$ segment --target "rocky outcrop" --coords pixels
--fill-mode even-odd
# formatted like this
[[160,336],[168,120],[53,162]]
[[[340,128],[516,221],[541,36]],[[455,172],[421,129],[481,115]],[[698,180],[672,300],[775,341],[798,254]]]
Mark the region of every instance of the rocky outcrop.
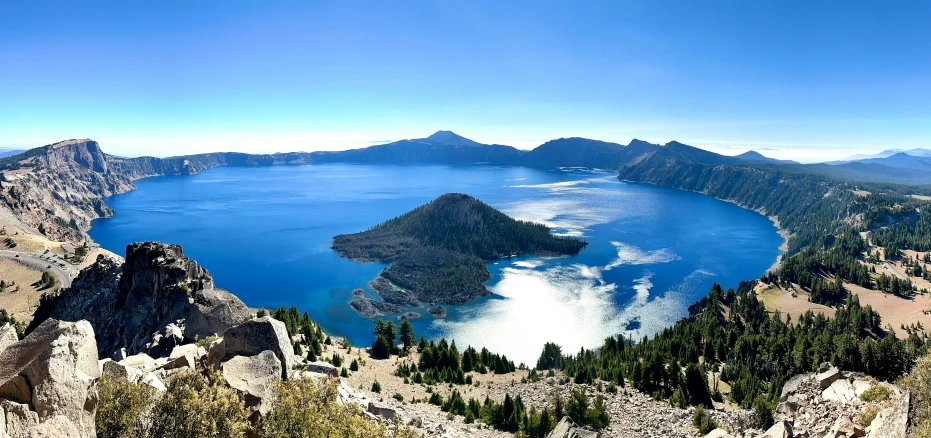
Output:
[[9,322],[0,326],[0,354],[9,346],[18,342],[18,338],[15,327],[13,327]]
[[371,299],[372,298],[358,298],[350,301],[349,305],[354,311],[367,318],[372,318],[394,313],[399,313],[404,311],[404,307],[399,305],[389,303],[384,301]]
[[302,366],[302,369],[308,372],[327,376],[335,378],[339,378],[339,371],[336,367],[331,364],[326,362],[322,362],[318,361],[318,362],[307,363]]
[[98,347],[101,357],[110,357],[124,348],[129,355],[145,352],[159,356],[168,354],[178,342],[177,335],[185,342],[221,333],[228,328],[252,318],[248,308],[234,295],[226,291],[214,288],[213,279],[206,270],[184,256],[181,246],[152,242],[131,244],[127,246],[125,263],[101,255],[94,264],[82,271],[70,287],[57,294],[44,297],[37,311],[33,326],[47,317],[69,321],[85,319],[91,323],[98,338]]
[[20,426],[43,422],[59,415],[66,417],[73,423],[82,437],[95,437],[94,418],[97,406],[97,380],[100,376],[94,334],[90,324],[86,321],[70,322],[47,320],[40,325],[28,336],[0,353],[0,393],[15,394],[20,400],[16,403],[5,400],[3,406],[7,421],[6,432],[13,436],[21,435],[25,432]]
[[281,378],[287,379],[295,364],[294,351],[284,323],[267,316],[248,321],[228,329],[223,333],[224,357],[230,359],[239,356],[254,356],[268,350],[273,352],[282,365]]
[[600,435],[596,432],[577,427],[570,418],[564,417],[557,425],[553,431],[551,431],[547,438],[596,438]]
[[312,161],[311,154],[301,153],[253,155],[238,153],[217,153],[165,158],[144,157],[134,158],[119,158],[104,153],[97,142],[89,139],[72,139],[29,150],[11,158],[0,175],[0,205],[9,208],[24,226],[56,240],[79,242],[85,239],[92,219],[111,216],[113,212],[102,199],[132,190],[136,179],[161,175],[190,175],[218,166],[248,166],[303,163]]
[[[762,436],[767,438],[816,437],[828,436],[832,437],[905,438],[908,412],[908,393],[891,384],[878,382],[871,378],[842,372],[835,367],[818,374],[804,374],[791,379],[784,385],[781,400],[776,409],[776,424]],[[882,387],[870,394],[863,396],[867,391],[878,386]]]
[[80,438],[81,434],[77,427],[66,417],[59,415],[29,429],[28,438]]
[[221,373],[227,384],[237,392],[251,411],[250,420],[256,421],[270,411],[274,394],[274,386],[281,378],[283,371],[282,363],[272,351],[267,350],[255,356],[237,356],[221,364]]

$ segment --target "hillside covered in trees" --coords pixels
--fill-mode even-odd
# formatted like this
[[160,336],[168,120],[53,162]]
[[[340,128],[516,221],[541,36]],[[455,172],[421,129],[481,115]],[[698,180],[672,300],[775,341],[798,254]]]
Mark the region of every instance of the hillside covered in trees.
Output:
[[388,303],[415,306],[423,302],[442,304],[461,304],[489,294],[483,283],[491,277],[484,263],[497,259],[524,254],[549,255],[575,255],[588,243],[576,238],[554,236],[546,225],[513,219],[476,199],[464,194],[451,193],[442,195],[433,201],[363,232],[334,237],[332,248],[341,256],[359,261],[376,261],[390,264],[371,285]]

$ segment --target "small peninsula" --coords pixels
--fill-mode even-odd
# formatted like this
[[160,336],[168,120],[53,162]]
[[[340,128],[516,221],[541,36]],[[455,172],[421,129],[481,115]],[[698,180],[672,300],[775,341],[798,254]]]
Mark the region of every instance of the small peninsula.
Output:
[[546,225],[513,219],[471,196],[457,193],[449,193],[411,211],[360,233],[334,236],[332,247],[341,256],[357,261],[391,263],[369,284],[387,303],[399,306],[419,307],[424,303],[454,305],[462,304],[491,294],[483,284],[491,277],[485,263],[499,259],[524,254],[547,255],[575,255],[588,243],[575,237],[554,236]]

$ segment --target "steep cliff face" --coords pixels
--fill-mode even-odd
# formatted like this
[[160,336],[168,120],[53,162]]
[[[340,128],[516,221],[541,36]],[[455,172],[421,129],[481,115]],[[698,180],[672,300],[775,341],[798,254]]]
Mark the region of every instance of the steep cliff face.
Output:
[[28,227],[54,240],[78,242],[84,240],[92,219],[111,216],[113,212],[102,199],[134,189],[133,181],[145,177],[165,175],[192,175],[211,168],[230,165],[247,166],[307,163],[311,161],[311,154],[301,153],[258,155],[235,153],[218,153],[166,158],[145,157],[133,158],[120,158],[105,154],[95,140],[83,139],[64,141],[0,160],[0,204],[4,204]]
[[0,192],[0,202],[5,203],[24,224],[55,240],[70,241],[82,240],[84,231],[89,229],[91,219],[109,216],[112,212],[101,198],[132,190],[134,177],[149,176],[138,172],[125,174],[119,165],[115,168],[111,164],[113,158],[103,153],[98,144],[90,140],[69,140],[46,147],[44,152],[22,161],[20,168],[4,170]]
[[102,256],[91,266],[83,271],[70,287],[57,294],[44,296],[31,327],[36,326],[47,318],[68,321],[88,320],[98,335],[97,342],[101,357],[111,356],[124,346],[128,355],[145,351],[156,356],[165,349],[159,345],[158,333],[166,333],[166,327],[173,323],[180,328],[184,340],[189,341],[219,333],[250,318],[249,310],[238,298],[228,292],[214,288],[213,279],[206,270],[184,256],[180,246],[151,242],[127,245],[125,262]]

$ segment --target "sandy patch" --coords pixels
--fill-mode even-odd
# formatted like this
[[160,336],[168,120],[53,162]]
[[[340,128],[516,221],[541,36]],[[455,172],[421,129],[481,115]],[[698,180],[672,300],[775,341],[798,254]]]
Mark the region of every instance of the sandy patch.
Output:
[[894,295],[867,289],[851,284],[844,284],[845,288],[851,293],[857,295],[862,306],[869,305],[881,315],[883,327],[891,325],[898,337],[903,338],[907,337],[907,333],[900,329],[901,325],[910,325],[920,322],[927,329],[931,328],[931,314],[924,314],[925,310],[931,312],[931,295],[917,295],[911,298],[904,298]]
[[[903,338],[907,337],[907,333],[899,328],[903,325],[910,325],[920,322],[926,329],[931,328],[931,295],[917,295],[911,298],[904,298],[865,288],[856,285],[845,283],[844,287],[852,294],[857,296],[862,307],[869,306],[880,314],[883,328],[891,325],[898,337]],[[809,310],[829,316],[834,316],[835,308],[809,302],[807,293],[797,288],[794,298],[792,292],[770,285],[759,285],[756,290],[759,297],[768,311],[778,310],[784,314],[791,314],[793,321],[797,321],[798,316]]]
[[766,309],[770,311],[774,311],[779,310],[784,316],[787,314],[791,316],[793,321],[797,321],[799,316],[810,310],[815,313],[819,313],[829,316],[833,316],[836,309],[823,305],[809,302],[809,294],[795,285],[792,290],[787,290],[774,286],[760,283],[756,289],[758,297],[763,303]]

